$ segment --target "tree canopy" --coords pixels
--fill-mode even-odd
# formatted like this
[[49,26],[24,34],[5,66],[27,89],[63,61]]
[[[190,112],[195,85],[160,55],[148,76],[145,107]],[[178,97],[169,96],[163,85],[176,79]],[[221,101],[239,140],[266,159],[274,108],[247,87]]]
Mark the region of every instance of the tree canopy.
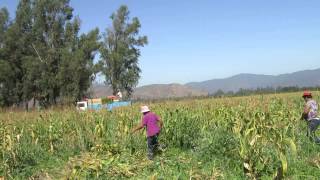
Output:
[[[59,103],[66,104],[73,103],[88,95],[88,90],[95,78],[95,74],[99,73],[100,71],[106,75],[108,84],[109,82],[114,90],[125,90],[129,96],[137,84],[141,70],[138,66],[138,58],[140,54],[138,47],[147,44],[147,39],[145,36],[137,37],[141,25],[138,18],[134,18],[129,22],[129,12],[127,6],[121,6],[119,10],[111,16],[112,23],[112,27],[103,34],[104,42],[99,41],[101,36],[98,28],[96,28],[86,33],[80,33],[81,21],[79,17],[73,15],[73,9],[70,5],[70,0],[20,0],[13,20],[10,20],[8,9],[4,8],[0,8],[0,106],[5,107],[14,106],[24,106],[28,109],[28,105],[31,100],[37,101],[41,106],[45,107]],[[94,59],[99,52],[99,50],[102,58],[100,62],[95,63]]]
[[135,17],[130,21],[129,15],[129,11],[127,7],[123,5],[114,13],[110,17],[112,21],[112,27],[106,29],[104,36],[103,44],[101,48],[102,66],[102,72],[106,77],[106,83],[112,86],[114,96],[119,90],[124,91],[126,96],[128,97],[133,93],[133,88],[137,85],[140,75],[141,70],[138,65],[138,59],[140,55],[139,47],[142,47],[147,44],[147,36],[138,36],[141,25],[137,17]]

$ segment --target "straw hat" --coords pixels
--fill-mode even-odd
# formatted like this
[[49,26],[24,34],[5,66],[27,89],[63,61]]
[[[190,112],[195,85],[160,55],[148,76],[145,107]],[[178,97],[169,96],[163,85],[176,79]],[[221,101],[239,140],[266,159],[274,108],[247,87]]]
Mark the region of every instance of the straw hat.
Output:
[[150,112],[150,108],[149,110],[148,106],[141,106],[141,113],[143,113]]

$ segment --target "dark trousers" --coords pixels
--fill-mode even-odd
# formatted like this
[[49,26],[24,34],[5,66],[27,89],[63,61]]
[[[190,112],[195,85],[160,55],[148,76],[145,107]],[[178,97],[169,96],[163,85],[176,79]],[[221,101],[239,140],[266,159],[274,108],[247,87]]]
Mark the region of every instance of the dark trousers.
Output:
[[320,125],[320,119],[312,119],[308,121],[308,134],[307,134],[311,139],[312,140],[316,142],[316,143],[320,143],[320,137],[317,137],[315,133],[318,128]]
[[157,150],[159,145],[158,142],[158,134],[155,135],[150,137],[147,137],[148,153],[148,157],[151,161],[153,159],[155,154]]

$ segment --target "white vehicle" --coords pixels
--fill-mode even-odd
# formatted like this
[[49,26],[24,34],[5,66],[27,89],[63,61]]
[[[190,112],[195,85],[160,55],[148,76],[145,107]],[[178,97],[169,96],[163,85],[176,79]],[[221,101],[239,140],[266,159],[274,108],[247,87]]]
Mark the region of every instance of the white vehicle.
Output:
[[81,110],[84,111],[88,108],[87,101],[79,101],[81,102],[77,102],[77,107],[76,105],[77,110]]
[[81,101],[77,102],[76,109],[80,111],[91,110],[96,110],[107,109],[110,111],[114,108],[125,106],[129,106],[131,105],[131,101],[120,101],[117,99],[116,99],[111,102],[104,104],[102,104],[102,102],[101,98],[96,98],[98,99],[90,99],[83,101]]

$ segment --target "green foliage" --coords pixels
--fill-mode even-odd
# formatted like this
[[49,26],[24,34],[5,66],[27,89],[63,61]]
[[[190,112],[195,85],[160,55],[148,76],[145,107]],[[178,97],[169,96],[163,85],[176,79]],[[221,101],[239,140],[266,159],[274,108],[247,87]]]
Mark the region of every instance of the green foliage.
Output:
[[147,42],[147,36],[138,36],[139,30],[141,25],[137,17],[132,18],[131,23],[129,20],[129,11],[127,6],[122,6],[116,11],[118,12],[112,14],[111,18],[112,22],[112,27],[107,29],[104,35],[104,40],[103,45],[100,50],[102,59],[100,63],[102,67],[102,72],[106,77],[106,82],[112,86],[114,96],[118,91],[119,89],[126,92],[126,96],[130,97],[133,91],[133,88],[137,85],[140,75],[141,70],[138,66],[138,59],[140,55],[139,47],[143,47]]
[[85,96],[97,71],[93,63],[94,56],[100,47],[99,38],[99,30],[95,29],[85,34],[79,34],[80,28],[80,19],[77,17],[73,17],[73,9],[70,5],[69,0],[21,0],[17,8],[15,19],[9,23],[9,16],[7,10],[3,8],[0,12],[0,78],[1,82],[0,91],[0,105],[5,106],[20,105],[25,104],[28,109],[27,102],[32,99],[39,101],[40,104],[45,107],[59,102],[68,104],[73,103]]
[[[73,17],[73,9],[70,5],[70,0],[20,0],[16,13],[15,20],[9,21],[9,12],[4,7],[0,11],[0,78],[1,82],[0,87],[0,106],[5,107],[25,105],[26,110],[30,100],[38,101],[41,106],[45,107],[58,104],[72,104],[86,96],[91,96],[88,91],[96,74],[101,71],[106,75],[108,83],[112,85],[115,94],[120,90],[125,92],[128,98],[139,81],[140,68],[138,66],[138,59],[140,55],[139,47],[144,46],[147,42],[147,36],[138,36],[141,25],[137,17],[133,18],[129,22],[129,12],[127,6],[121,6],[118,11],[111,16],[113,27],[108,29],[104,36],[103,47],[99,41],[100,37],[98,28],[83,34],[79,34],[81,20],[77,17]],[[100,49],[102,60],[95,64],[93,60]]]
[[9,25],[9,13],[7,9],[5,8],[1,8],[0,11],[0,46],[2,49],[3,45],[5,36],[5,33]]
[[218,97],[229,96],[227,97],[240,96],[256,95],[267,94],[282,93],[295,92],[300,92],[305,90],[318,91],[319,87],[315,86],[307,87],[289,86],[281,87],[269,87],[253,89],[244,89],[240,88],[238,91],[234,92],[233,91],[225,92],[221,90],[219,90],[213,94],[209,95],[211,96]]
[[251,97],[210,99],[174,102],[164,102],[150,105],[152,110],[161,116],[164,121],[164,127],[158,140],[167,147],[157,156],[153,162],[146,159],[146,139],[144,133],[131,135],[130,131],[134,125],[140,122],[139,105],[121,108],[114,111],[77,112],[72,109],[54,110],[28,113],[22,112],[1,112],[0,117],[0,145],[1,157],[0,176],[22,179],[45,177],[56,179],[121,179],[125,178],[142,179],[227,179],[272,179],[276,178],[299,179],[316,179],[320,176],[319,172],[320,164],[319,154],[320,146],[311,141],[306,136],[307,125],[302,121],[298,120],[302,105],[299,93],[279,96]]
[[108,98],[102,98],[101,102],[102,100],[102,104],[108,104],[113,102],[113,100]]
[[[76,17],[74,21],[75,22],[67,24],[65,37],[67,38],[66,46],[63,51],[61,64],[57,75],[60,88],[61,99],[63,97],[65,102],[73,103],[87,95],[87,90],[90,86],[94,78],[94,66],[93,62],[94,56],[100,45],[98,42],[99,38],[99,30],[97,29],[91,31],[87,34],[84,34],[78,37],[78,33],[80,26],[80,20]],[[69,75],[72,74],[72,76]]]

